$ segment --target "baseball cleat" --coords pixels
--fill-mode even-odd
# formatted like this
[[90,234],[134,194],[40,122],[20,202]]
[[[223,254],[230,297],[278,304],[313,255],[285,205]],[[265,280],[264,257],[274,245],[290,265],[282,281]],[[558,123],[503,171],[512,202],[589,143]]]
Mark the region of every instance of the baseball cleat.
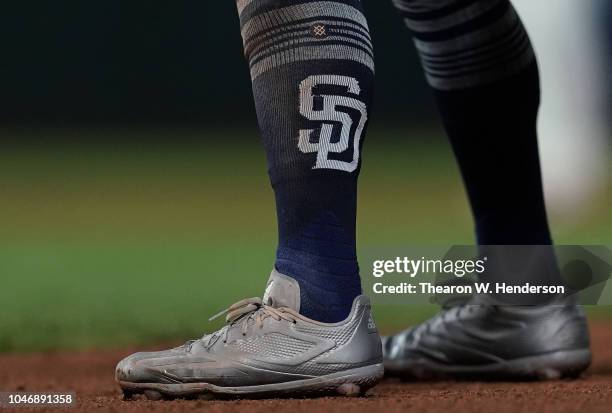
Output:
[[501,379],[522,380],[553,379],[577,377],[589,366],[591,359],[587,322],[581,307],[574,305],[522,306],[502,306],[483,303],[483,296],[470,303],[447,309],[424,323],[393,336],[383,338],[383,347],[385,371],[388,376],[410,379],[441,379],[448,378],[471,379]]
[[292,278],[273,271],[269,279],[264,299],[253,298],[240,301],[226,310],[228,324],[216,332],[186,343],[182,346],[165,351],[136,353],[120,361],[116,369],[116,379],[127,398],[139,394],[154,400],[165,398],[205,398],[226,396],[247,397],[280,397],[336,394],[350,396],[362,395],[381,380],[384,372],[380,337],[371,315],[369,298],[362,296],[355,298],[351,312],[344,321],[331,324],[318,322],[299,315],[300,299],[299,284]]

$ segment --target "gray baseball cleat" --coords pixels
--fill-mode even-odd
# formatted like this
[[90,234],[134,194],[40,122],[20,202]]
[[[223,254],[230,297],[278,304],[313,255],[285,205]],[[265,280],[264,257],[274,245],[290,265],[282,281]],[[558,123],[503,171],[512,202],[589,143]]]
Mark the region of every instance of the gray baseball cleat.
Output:
[[228,324],[216,332],[167,351],[136,353],[122,360],[116,367],[116,379],[128,400],[134,394],[143,394],[150,399],[181,397],[187,398],[225,396],[250,397],[278,397],[332,394],[353,396],[362,394],[381,380],[384,372],[380,337],[371,315],[369,298],[362,296],[356,297],[347,320],[331,324],[314,321],[299,314],[300,302],[299,284],[292,278],[273,271],[270,277],[263,300],[258,298],[242,300],[226,310]]
[[424,323],[393,336],[383,338],[384,366],[387,375],[407,379],[440,379],[449,378],[472,379],[510,379],[515,380],[554,379],[579,376],[590,364],[591,357],[587,322],[581,307],[574,305],[520,306],[501,306],[483,302],[483,297],[477,297],[475,301],[447,309]]

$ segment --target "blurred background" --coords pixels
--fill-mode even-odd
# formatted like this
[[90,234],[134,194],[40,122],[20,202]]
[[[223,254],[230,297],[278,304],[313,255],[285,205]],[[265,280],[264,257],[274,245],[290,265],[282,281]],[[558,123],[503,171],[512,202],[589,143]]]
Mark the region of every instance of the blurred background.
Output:
[[[32,0],[5,4],[0,19],[3,56],[0,71],[0,351],[27,351],[141,344],[195,337],[213,328],[207,317],[241,298],[260,295],[273,262],[276,239],[274,204],[254,115],[248,71],[244,60],[234,1],[65,1],[61,3]],[[366,0],[365,4],[377,54],[376,103],[364,149],[358,217],[359,248],[376,245],[473,244],[470,214],[461,181],[408,34],[390,1]],[[606,0],[555,0],[555,7],[528,0],[514,2],[534,40],[543,74],[543,104],[541,116],[541,146],[550,216],[556,241],[561,244],[612,244],[612,192],[611,149],[612,63],[611,2]],[[433,314],[435,307],[376,308],[376,315],[383,330],[390,331]],[[592,317],[606,317],[609,309],[593,308]]]

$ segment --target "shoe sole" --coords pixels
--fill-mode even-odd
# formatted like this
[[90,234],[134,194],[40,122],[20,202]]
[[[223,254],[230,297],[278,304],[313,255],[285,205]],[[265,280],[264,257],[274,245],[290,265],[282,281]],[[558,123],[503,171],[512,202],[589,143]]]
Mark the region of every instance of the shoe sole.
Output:
[[122,381],[118,382],[123,391],[126,401],[137,395],[142,395],[151,400],[182,398],[200,398],[205,399],[229,397],[245,398],[270,397],[320,396],[327,395],[354,396],[364,395],[367,390],[375,386],[384,377],[384,368],[382,363],[374,365],[362,367],[313,378],[280,383],[234,387],[224,387],[206,383],[183,383],[179,384],[149,383],[137,383]]
[[407,380],[426,380],[447,379],[492,380],[499,379],[522,380],[552,380],[566,378],[576,378],[589,367],[591,360],[591,352],[587,349],[578,350],[560,351],[505,361],[492,364],[475,366],[462,366],[441,364],[426,358],[401,361],[385,361],[384,365],[386,374],[391,377],[397,377]]

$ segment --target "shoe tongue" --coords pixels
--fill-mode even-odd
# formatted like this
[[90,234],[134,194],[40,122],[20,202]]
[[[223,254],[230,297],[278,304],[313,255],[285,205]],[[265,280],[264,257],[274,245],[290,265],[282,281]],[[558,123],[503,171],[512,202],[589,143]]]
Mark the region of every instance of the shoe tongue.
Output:
[[264,304],[277,308],[284,307],[292,309],[299,313],[300,307],[300,288],[298,282],[291,277],[282,274],[275,270],[273,270],[268,281],[263,300]]

